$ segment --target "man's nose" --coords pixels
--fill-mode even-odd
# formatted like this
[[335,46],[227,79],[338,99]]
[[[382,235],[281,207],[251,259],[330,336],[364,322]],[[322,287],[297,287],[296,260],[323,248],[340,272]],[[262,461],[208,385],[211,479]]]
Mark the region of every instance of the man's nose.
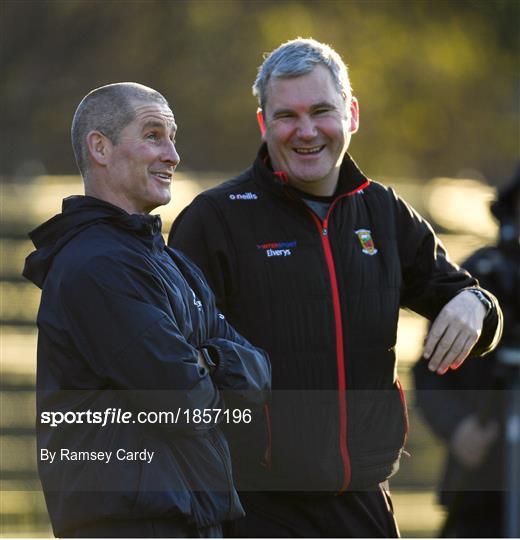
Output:
[[180,161],[180,157],[176,149],[174,142],[168,139],[164,147],[163,153],[161,156],[161,160],[169,163],[176,167]]
[[314,138],[317,134],[317,130],[314,122],[312,118],[308,116],[304,116],[299,119],[297,129],[297,134],[299,138],[306,139],[310,139]]

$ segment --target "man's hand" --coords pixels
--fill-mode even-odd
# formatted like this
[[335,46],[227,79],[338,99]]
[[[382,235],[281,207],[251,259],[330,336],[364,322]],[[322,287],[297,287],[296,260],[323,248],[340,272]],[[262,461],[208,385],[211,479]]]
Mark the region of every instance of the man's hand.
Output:
[[495,421],[489,422],[484,426],[479,423],[475,415],[469,415],[459,424],[454,432],[450,442],[450,449],[452,453],[459,462],[466,467],[473,468],[480,466],[484,460],[489,450],[490,445],[496,440],[498,433],[498,426]]
[[444,306],[433,323],[426,340],[423,356],[430,360],[428,366],[430,370],[442,375],[449,369],[456,369],[462,364],[477,341],[481,333],[486,311],[483,305],[475,295],[468,291],[463,291]]

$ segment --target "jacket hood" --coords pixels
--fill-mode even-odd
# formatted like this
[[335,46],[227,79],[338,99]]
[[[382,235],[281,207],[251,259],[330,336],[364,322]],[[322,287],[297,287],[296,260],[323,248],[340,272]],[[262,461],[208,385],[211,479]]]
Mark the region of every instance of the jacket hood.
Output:
[[37,249],[26,258],[23,276],[41,288],[55,256],[72,238],[89,226],[103,222],[111,224],[119,228],[126,229],[145,236],[154,235],[161,232],[161,221],[159,216],[135,214],[130,214],[122,209],[107,202],[88,196],[71,196],[63,200],[61,213],[56,215],[29,233],[30,238]]

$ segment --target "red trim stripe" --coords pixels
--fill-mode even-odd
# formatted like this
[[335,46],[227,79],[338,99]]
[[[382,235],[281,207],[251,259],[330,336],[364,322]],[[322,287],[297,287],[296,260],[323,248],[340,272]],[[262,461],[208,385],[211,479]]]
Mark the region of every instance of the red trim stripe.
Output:
[[345,491],[350,483],[351,475],[351,470],[350,459],[347,444],[347,424],[346,379],[342,319],[337,280],[332,252],[328,236],[327,226],[328,216],[323,225],[315,214],[311,213],[319,230],[330,278],[335,322],[336,346],[337,368],[338,375],[339,427],[339,442],[340,452],[343,464],[344,476],[340,492]]
[[330,206],[323,224],[313,212],[310,212],[319,230],[330,278],[335,321],[336,343],[337,370],[338,374],[339,410],[339,442],[340,452],[343,464],[344,476],[340,492],[345,491],[350,483],[351,477],[351,468],[350,459],[347,442],[348,420],[346,393],[347,389],[346,376],[346,361],[344,353],[344,343],[342,317],[339,292],[334,260],[330,244],[328,232],[328,223],[331,212],[334,206],[340,199],[354,194],[364,189],[369,186],[370,181],[368,180],[355,189],[339,196],[334,200]]
[[269,471],[272,467],[272,436],[270,414],[270,409],[268,404],[264,404],[264,413],[266,422],[267,434],[267,447],[265,453],[263,464]]
[[346,378],[346,361],[344,353],[344,343],[342,317],[338,285],[333,256],[328,233],[328,221],[334,206],[340,199],[354,194],[361,191],[369,186],[370,180],[367,179],[365,182],[353,190],[338,196],[331,204],[323,224],[316,214],[309,209],[309,213],[317,225],[322,243],[330,279],[335,323],[337,368],[338,376],[338,388],[339,396],[338,400],[339,412],[339,440],[340,454],[342,459],[344,475],[340,493],[345,491],[349,486],[351,478],[351,468],[350,459],[347,442],[348,420],[346,393],[347,389]]
[[283,185],[284,183],[284,185],[288,183],[288,178],[287,174],[283,171],[275,171],[274,173],[278,178]]
[[406,443],[410,427],[406,396],[400,380],[397,377],[396,382],[398,388],[403,409],[404,420],[405,426],[405,431],[403,443],[403,448]]
[[353,190],[349,192],[343,194],[339,196],[334,200],[329,209],[329,211],[327,215],[327,220],[328,220],[332,206],[334,206],[338,200],[347,196],[353,195],[354,194],[365,189],[369,186],[371,180],[367,179],[364,183],[357,187]]

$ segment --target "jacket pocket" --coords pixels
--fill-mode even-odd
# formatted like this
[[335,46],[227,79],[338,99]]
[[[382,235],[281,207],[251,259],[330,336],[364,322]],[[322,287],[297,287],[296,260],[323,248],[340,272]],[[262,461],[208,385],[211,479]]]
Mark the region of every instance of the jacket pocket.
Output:
[[135,517],[144,517],[155,516],[167,513],[171,515],[181,514],[185,516],[188,522],[193,522],[192,504],[190,494],[189,471],[184,470],[169,446],[165,442],[154,439],[147,439],[142,445],[154,451],[154,457],[151,463],[144,462],[140,463],[140,476],[132,512]]
[[219,457],[221,463],[225,472],[227,487],[225,491],[228,498],[227,511],[230,516],[233,509],[233,502],[234,486],[233,477],[231,469],[231,460],[228,446],[221,431],[217,428],[210,431],[209,438]]
[[380,483],[397,471],[399,460],[406,437],[407,429],[407,416],[403,409],[404,405],[403,401],[404,397],[397,384],[390,390],[378,390],[356,391],[351,395],[350,399],[356,406],[350,409],[355,411],[355,417],[351,419],[351,424],[356,427],[352,430],[349,442],[352,470],[352,482],[356,487]]

